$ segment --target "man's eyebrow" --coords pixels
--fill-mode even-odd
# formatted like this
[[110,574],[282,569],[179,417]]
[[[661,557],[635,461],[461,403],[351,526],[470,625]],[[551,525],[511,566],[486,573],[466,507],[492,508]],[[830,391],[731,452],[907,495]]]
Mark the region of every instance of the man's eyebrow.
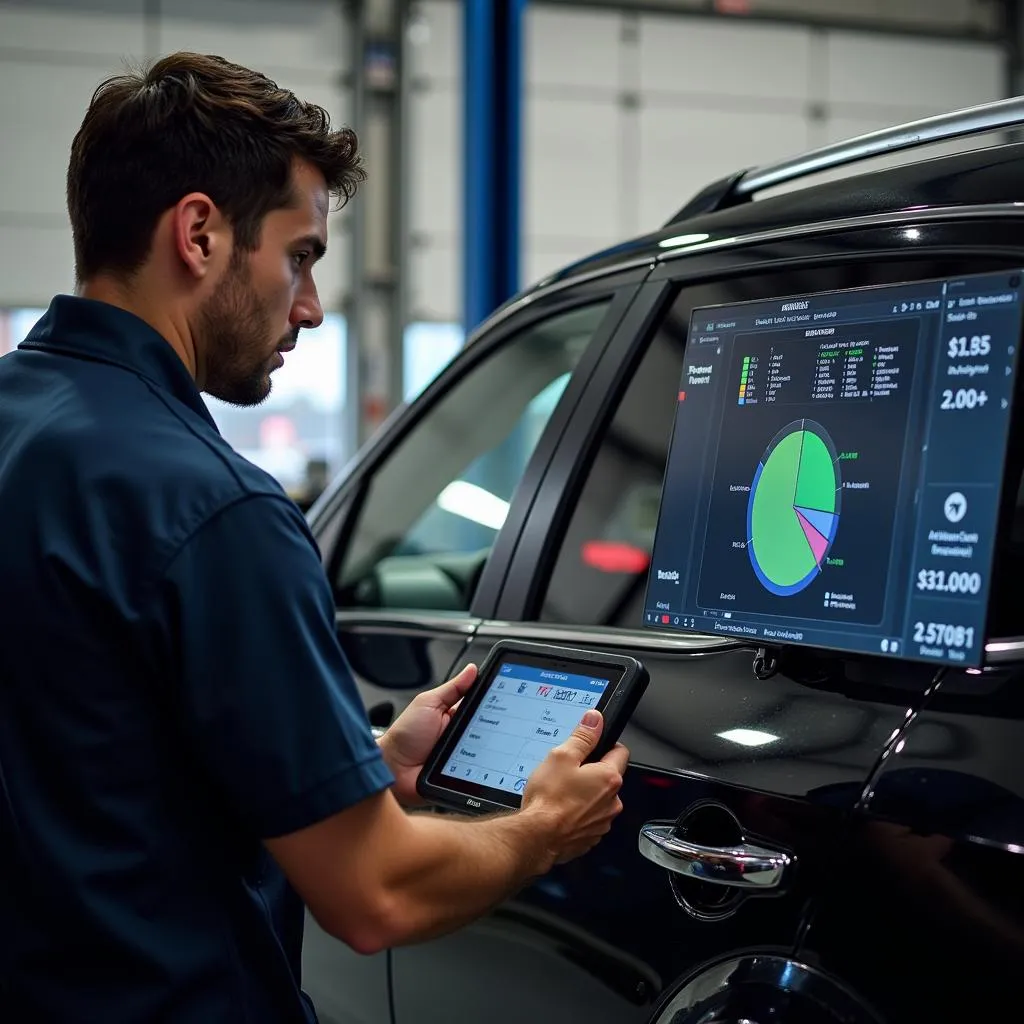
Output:
[[295,242],[295,246],[301,246],[308,247],[312,252],[316,260],[320,259],[325,255],[327,248],[325,244],[317,234],[310,234],[300,238]]

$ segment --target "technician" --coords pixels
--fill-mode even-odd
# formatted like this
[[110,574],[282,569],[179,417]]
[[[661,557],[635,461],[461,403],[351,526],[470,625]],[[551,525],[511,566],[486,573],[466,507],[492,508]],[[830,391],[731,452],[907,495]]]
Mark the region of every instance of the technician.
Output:
[[0,1021],[53,1023],[308,1022],[316,1018],[298,983],[304,902],[326,930],[363,954],[435,936],[471,921],[538,874],[593,847],[621,809],[618,793],[628,754],[620,745],[598,763],[581,765],[602,731],[598,715],[553,752],[531,778],[520,814],[471,822],[402,811],[416,800],[415,777],[476,670],[419,696],[376,745],[335,633],[333,596],[305,521],[274,480],[235,453],[219,434],[199,392],[242,406],[259,404],[301,331],[323,321],[312,270],[326,248],[329,199],[348,200],[363,176],[354,134],[331,129],[327,115],[259,74],[214,57],[180,53],[99,86],[72,145],[66,194],[74,239],[77,295],[57,297],[23,344],[0,366]]

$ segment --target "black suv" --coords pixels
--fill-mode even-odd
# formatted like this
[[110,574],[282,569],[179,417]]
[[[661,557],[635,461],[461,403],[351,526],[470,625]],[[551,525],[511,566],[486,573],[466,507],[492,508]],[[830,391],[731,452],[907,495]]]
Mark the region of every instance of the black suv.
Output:
[[[648,665],[651,684],[623,737],[632,752],[620,816],[608,838],[585,858],[555,870],[480,921],[444,939],[361,959],[308,923],[304,982],[326,1024],[583,1021],[607,1024],[838,1024],[996,1021],[1022,1015],[1018,972],[1024,965],[1024,600],[1019,585],[1024,544],[1024,497],[1003,516],[998,533],[984,667],[941,670],[905,659],[790,646],[759,652],[731,636],[647,628],[646,588],[694,308],[989,273],[1014,281],[1024,264],[1024,143],[975,149],[758,198],[754,195],[865,157],[1024,123],[1024,99],[1013,99],[881,132],[716,183],[694,198],[662,230],[597,254],[541,282],[496,312],[424,394],[397,414],[309,512],[337,597],[337,627],[374,726],[384,728],[412,697],[507,637],[631,653]],[[1012,422],[1004,491],[1018,495],[1024,443],[1016,414]]]

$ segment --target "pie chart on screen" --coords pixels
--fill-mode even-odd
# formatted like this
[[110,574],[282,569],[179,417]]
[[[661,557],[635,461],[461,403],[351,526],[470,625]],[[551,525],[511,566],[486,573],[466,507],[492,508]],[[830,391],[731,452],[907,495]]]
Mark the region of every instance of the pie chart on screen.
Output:
[[780,596],[793,596],[809,586],[820,573],[838,531],[840,519],[841,478],[835,445],[822,425],[810,419],[800,419],[787,424],[771,441],[758,463],[749,495],[747,513],[747,549],[753,570],[762,586],[771,593]]

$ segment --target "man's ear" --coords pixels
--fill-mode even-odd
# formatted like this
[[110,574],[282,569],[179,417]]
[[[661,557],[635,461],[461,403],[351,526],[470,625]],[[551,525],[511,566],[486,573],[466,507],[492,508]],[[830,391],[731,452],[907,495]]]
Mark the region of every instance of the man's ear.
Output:
[[192,193],[179,200],[172,212],[172,232],[178,257],[187,271],[197,279],[204,278],[221,267],[230,256],[231,242],[230,226],[211,199],[203,193]]

